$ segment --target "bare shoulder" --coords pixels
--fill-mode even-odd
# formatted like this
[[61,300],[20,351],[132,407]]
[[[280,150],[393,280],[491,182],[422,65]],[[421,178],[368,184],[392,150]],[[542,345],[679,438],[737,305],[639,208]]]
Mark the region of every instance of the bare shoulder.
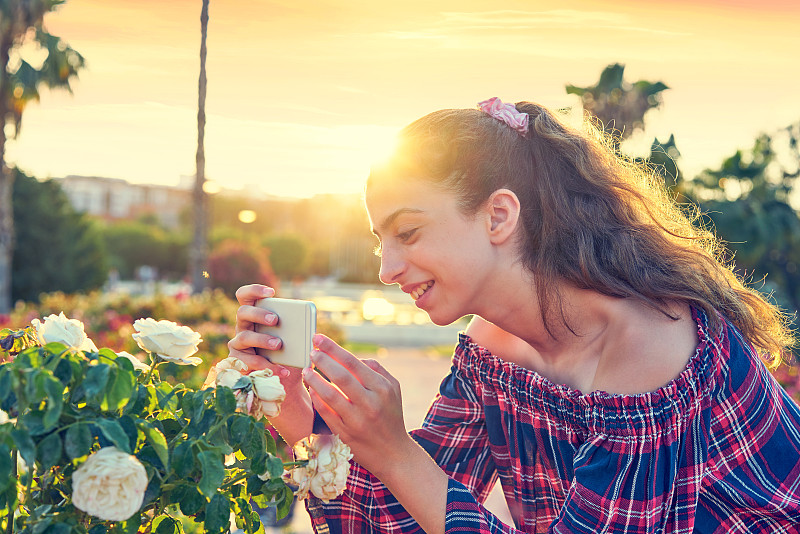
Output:
[[593,390],[600,390],[615,394],[638,394],[654,391],[668,384],[682,373],[699,344],[696,325],[688,305],[674,304],[671,311],[678,319],[673,319],[657,311],[650,309],[643,309],[631,316],[631,320],[618,330],[617,334],[609,343],[601,356],[594,379]]

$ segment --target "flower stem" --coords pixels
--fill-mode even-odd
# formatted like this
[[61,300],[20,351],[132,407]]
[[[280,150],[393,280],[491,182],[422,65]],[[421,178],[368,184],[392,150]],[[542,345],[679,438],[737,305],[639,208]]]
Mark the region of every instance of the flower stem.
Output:
[[298,461],[284,462],[283,464],[284,468],[289,467],[291,467],[304,466],[308,464],[308,460],[300,460]]
[[158,363],[158,358],[157,354],[149,353],[152,361],[144,382],[145,385],[149,383],[150,383],[151,378],[154,370]]
[[250,474],[246,472],[238,475],[222,485],[220,489],[224,491],[241,481],[246,479]]

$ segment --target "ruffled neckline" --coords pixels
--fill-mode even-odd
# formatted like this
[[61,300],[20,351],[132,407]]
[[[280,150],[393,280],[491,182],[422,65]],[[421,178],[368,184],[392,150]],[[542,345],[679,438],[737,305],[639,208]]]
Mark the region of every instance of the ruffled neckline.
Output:
[[693,354],[680,374],[667,384],[651,392],[636,394],[612,394],[601,390],[588,393],[553,382],[536,372],[504,360],[478,345],[465,333],[460,333],[453,364],[464,376],[480,386],[481,394],[497,395],[510,408],[524,414],[529,412],[550,417],[554,423],[565,424],[575,430],[617,435],[641,434],[643,430],[652,433],[674,429],[676,420],[707,397],[714,384],[714,376],[720,365],[720,340],[724,339],[723,332],[716,336],[710,335],[707,317],[703,311],[692,307],[692,316],[696,323],[699,342]]

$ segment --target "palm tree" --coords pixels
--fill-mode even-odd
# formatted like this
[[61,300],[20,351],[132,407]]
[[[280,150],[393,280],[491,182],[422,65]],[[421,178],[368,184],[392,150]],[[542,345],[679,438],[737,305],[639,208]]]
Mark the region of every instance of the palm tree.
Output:
[[205,120],[205,104],[207,84],[206,71],[208,12],[209,0],[203,0],[201,14],[201,37],[198,112],[198,136],[196,158],[196,177],[193,194],[194,218],[194,234],[191,258],[192,264],[191,268],[193,289],[196,293],[204,290],[206,286],[206,277],[205,266],[208,253],[207,234],[208,224],[207,217],[208,211],[207,196],[204,190],[205,174],[204,140]]
[[604,129],[612,131],[618,149],[621,142],[626,139],[636,130],[644,128],[644,115],[649,109],[659,107],[662,102],[661,92],[669,87],[660,81],[654,83],[641,80],[631,84],[623,80],[624,65],[614,63],[604,69],[597,84],[589,87],[579,87],[567,84],[566,90],[568,94],[575,94],[581,97],[585,111],[599,120]]
[[[39,99],[39,86],[71,90],[70,82],[76,78],[79,70],[84,67],[84,58],[60,39],[46,32],[43,26],[44,15],[53,11],[67,0],[0,0],[0,313],[8,311],[11,306],[11,270],[14,245],[13,210],[12,199],[13,175],[7,168],[5,161],[6,125],[13,125],[13,139],[20,134],[22,112],[30,101]],[[25,60],[11,61],[12,52],[25,44],[38,46],[47,51],[47,57],[38,69]]]

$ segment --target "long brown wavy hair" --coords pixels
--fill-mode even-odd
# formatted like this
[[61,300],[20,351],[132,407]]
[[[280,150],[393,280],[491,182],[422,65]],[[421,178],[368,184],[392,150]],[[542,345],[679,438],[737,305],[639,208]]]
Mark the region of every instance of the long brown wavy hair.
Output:
[[588,121],[582,131],[567,126],[546,108],[530,102],[516,103],[517,110],[529,114],[529,131],[524,136],[478,109],[439,110],[413,122],[400,133],[397,153],[384,165],[373,168],[368,181],[401,177],[427,180],[457,193],[462,211],[471,215],[499,187],[515,191],[521,203],[522,235],[519,260],[535,275],[539,303],[548,332],[554,313],[564,319],[558,287],[560,281],[614,297],[635,298],[670,317],[669,302],[683,302],[704,310],[713,329],[720,328],[718,312],[733,323],[770,364],[778,365],[784,352],[794,343],[788,316],[737,276],[721,242],[701,222],[699,210],[693,206],[679,206],[665,189],[663,180],[647,167],[617,155],[610,140]]

